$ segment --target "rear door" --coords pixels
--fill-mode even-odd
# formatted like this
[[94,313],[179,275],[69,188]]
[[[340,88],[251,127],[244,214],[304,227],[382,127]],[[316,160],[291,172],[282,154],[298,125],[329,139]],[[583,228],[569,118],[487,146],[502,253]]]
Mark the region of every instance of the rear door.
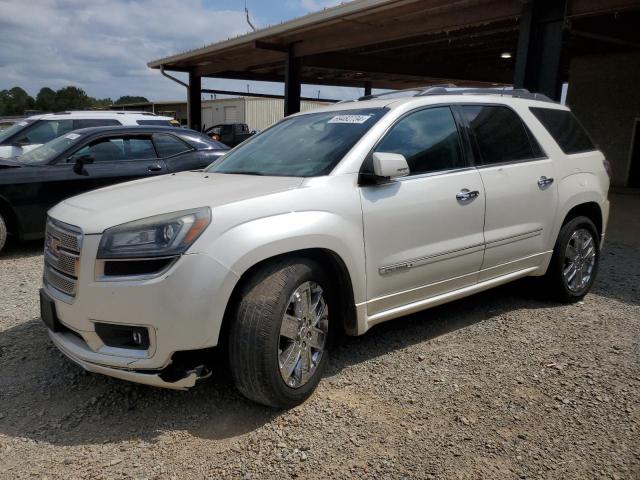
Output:
[[545,155],[537,141],[516,112],[509,107],[502,105],[465,105],[459,107],[463,117],[468,124],[475,150],[477,164],[486,193],[486,209],[484,231],[486,246],[479,282],[485,280],[520,270],[540,265],[545,249],[549,244],[556,212],[558,198],[553,161]]
[[168,172],[173,172],[200,169],[212,162],[207,162],[194,148],[176,136],[168,133],[158,133],[153,135],[153,141],[159,156],[163,159],[166,165]]
[[111,135],[95,139],[73,154],[69,159],[68,163],[74,163],[77,158],[84,155],[90,155],[93,159],[93,163],[85,165],[86,176],[90,179],[93,188],[98,188],[125,181],[168,173],[163,160],[158,157],[151,138],[151,134],[137,134],[135,135]]

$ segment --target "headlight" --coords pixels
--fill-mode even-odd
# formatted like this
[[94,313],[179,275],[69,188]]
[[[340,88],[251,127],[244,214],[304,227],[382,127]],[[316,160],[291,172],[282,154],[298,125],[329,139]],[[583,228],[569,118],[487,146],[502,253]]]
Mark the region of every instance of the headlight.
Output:
[[211,210],[207,207],[177,212],[146,218],[107,229],[103,234],[97,254],[97,259],[132,258],[142,258],[174,256],[184,253],[196,240],[211,222]]

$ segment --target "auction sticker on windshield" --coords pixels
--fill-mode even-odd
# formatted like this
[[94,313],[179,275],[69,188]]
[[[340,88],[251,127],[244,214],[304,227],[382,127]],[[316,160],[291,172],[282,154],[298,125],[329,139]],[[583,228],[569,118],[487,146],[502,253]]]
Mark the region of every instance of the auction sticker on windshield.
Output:
[[66,136],[65,138],[72,140],[74,140],[80,137],[80,135],[75,133],[71,133],[67,135]]
[[362,124],[371,118],[371,115],[337,115],[330,119],[327,123],[336,123],[357,124]]

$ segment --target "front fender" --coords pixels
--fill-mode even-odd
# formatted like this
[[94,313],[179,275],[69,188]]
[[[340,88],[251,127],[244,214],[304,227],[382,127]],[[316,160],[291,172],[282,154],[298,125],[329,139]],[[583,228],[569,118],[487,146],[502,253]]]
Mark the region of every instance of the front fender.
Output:
[[209,254],[232,272],[239,278],[252,267],[260,262],[278,255],[309,249],[323,249],[328,250],[339,256],[346,266],[352,281],[354,298],[356,303],[364,301],[365,289],[364,250],[361,224],[327,211],[298,211],[253,220],[236,226],[219,235],[207,250]]

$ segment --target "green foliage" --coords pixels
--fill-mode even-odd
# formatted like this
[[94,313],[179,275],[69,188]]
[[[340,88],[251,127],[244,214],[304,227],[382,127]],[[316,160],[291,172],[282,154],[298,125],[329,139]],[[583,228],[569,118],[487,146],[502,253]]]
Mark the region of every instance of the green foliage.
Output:
[[48,87],[43,87],[39,92],[36,98],[36,109],[43,111],[53,111],[55,107],[56,92]]
[[144,97],[140,96],[122,96],[116,100],[115,105],[125,104],[136,103],[148,102],[148,99]]
[[[55,91],[48,87],[41,88],[37,95],[35,100],[23,89],[19,87],[14,87],[8,90],[0,90],[0,115],[23,115],[26,110],[38,110],[44,112],[52,112],[68,110],[78,110],[110,107],[113,103],[111,98],[98,99],[88,96],[83,89],[73,86],[66,86]],[[116,104],[120,103],[147,102],[146,98],[138,96],[124,96],[119,98]]]
[[28,95],[26,91],[19,87],[13,87],[12,89],[0,91],[0,107],[4,115],[21,115],[26,110],[33,109],[35,104],[34,99]]

